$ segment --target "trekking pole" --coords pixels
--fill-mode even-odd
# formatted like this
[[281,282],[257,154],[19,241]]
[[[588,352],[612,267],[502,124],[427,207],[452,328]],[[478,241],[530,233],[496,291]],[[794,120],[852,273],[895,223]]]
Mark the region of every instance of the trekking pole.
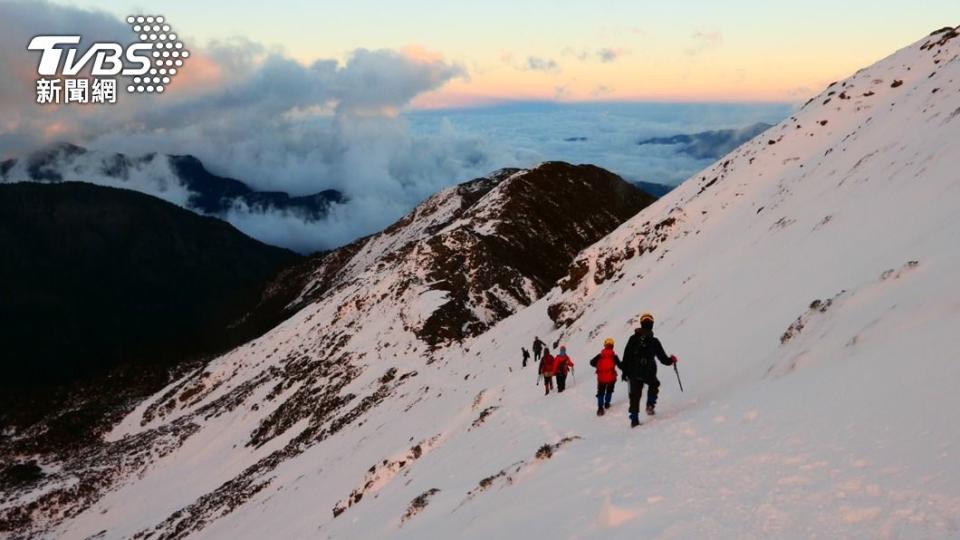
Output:
[[682,392],[683,392],[683,388],[681,380],[679,374],[676,361],[674,361],[673,367],[678,380],[678,383]]

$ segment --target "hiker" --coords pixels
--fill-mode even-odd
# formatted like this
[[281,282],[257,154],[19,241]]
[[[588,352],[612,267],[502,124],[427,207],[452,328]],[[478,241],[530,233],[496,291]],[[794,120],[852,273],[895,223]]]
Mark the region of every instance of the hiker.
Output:
[[530,354],[528,350],[522,347],[522,367],[524,367],[525,368],[530,357]]
[[597,402],[598,406],[597,415],[602,417],[607,409],[611,408],[611,402],[614,389],[617,378],[617,368],[622,368],[620,359],[614,351],[614,340],[611,338],[605,338],[602,351],[590,360],[590,365],[596,369],[597,381]]
[[543,355],[539,365],[539,371],[543,378],[545,387],[545,395],[549,394],[553,386],[552,379],[555,374],[555,358],[550,353],[548,349],[543,349]]
[[555,371],[557,392],[559,393],[563,392],[566,386],[566,380],[568,372],[574,370],[574,364],[568,355],[567,356],[565,346],[561,346],[559,354],[555,358]]
[[545,345],[545,343],[540,340],[539,337],[535,337],[532,347],[535,361],[540,361],[542,352]]
[[623,381],[629,381],[629,410],[631,426],[639,426],[639,404],[644,384],[648,385],[646,405],[646,413],[651,416],[655,414],[655,408],[658,396],[660,383],[657,377],[657,369],[656,360],[667,366],[674,365],[677,361],[676,356],[667,356],[661,343],[653,334],[654,318],[651,313],[644,313],[640,319],[640,326],[629,339],[624,349],[622,365]]

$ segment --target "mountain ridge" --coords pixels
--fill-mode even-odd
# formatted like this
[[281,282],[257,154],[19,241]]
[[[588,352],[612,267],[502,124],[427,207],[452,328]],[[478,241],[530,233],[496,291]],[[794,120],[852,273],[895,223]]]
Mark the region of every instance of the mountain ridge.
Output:
[[[288,268],[266,288],[259,305],[251,310],[242,324],[278,324],[273,331],[312,336],[299,354],[284,353],[279,366],[255,373],[280,350],[260,351],[271,340],[256,339],[234,350],[240,355],[228,374],[215,367],[197,366],[159,392],[160,401],[148,400],[132,411],[143,434],[135,438],[146,452],[130,458],[134,467],[149,465],[151,448],[180,446],[196,434],[197,405],[214,418],[241,405],[251,393],[264,394],[284,404],[260,419],[244,439],[243,447],[269,450],[269,454],[238,473],[219,490],[167,524],[174,527],[203,528],[205,512],[220,506],[219,497],[244,499],[265,474],[350,425],[363,424],[366,413],[392,395],[399,385],[418,376],[415,370],[394,367],[384,370],[367,365],[371,356],[426,355],[475,335],[544,294],[576,253],[654,200],[613,174],[593,166],[549,162],[532,169],[508,169],[444,190],[423,202],[408,215],[384,231]],[[120,478],[102,474],[101,467],[131,450],[126,443],[115,444],[109,433],[106,444],[92,444],[63,465],[91,489],[79,495],[58,484],[57,476],[42,472],[36,484],[50,488],[43,500],[59,500],[78,511],[96,500]],[[20,506],[0,515],[0,528],[30,528],[32,509]],[[30,444],[30,431],[9,440],[7,451]],[[372,376],[373,393],[349,390]],[[360,351],[356,344],[371,339],[380,344],[376,350]],[[410,340],[410,346],[400,350],[390,346],[393,340]],[[589,194],[602,196],[602,205],[584,198]],[[564,220],[577,208],[589,213]],[[296,435],[294,429],[305,425],[310,427]],[[272,381],[281,372],[285,381]],[[241,383],[248,371],[253,378]],[[333,418],[338,426],[325,426]],[[216,406],[201,405],[211,399]],[[178,427],[157,427],[169,423]]]
[[48,145],[21,158],[10,158],[0,163],[0,183],[24,181],[43,182],[82,181],[140,191],[164,199],[201,214],[224,218],[233,210],[239,207],[252,212],[290,212],[312,221],[320,220],[327,215],[332,205],[345,203],[346,198],[340,191],[329,189],[306,195],[295,196],[279,191],[260,191],[237,179],[220,176],[210,172],[198,158],[192,155],[168,155],[151,153],[135,156],[91,150],[70,143],[62,142]]

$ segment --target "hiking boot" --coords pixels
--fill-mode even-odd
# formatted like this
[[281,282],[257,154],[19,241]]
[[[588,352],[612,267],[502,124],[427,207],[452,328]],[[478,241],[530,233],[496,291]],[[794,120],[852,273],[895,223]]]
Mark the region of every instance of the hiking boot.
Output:
[[630,418],[630,422],[631,428],[636,427],[640,425],[640,422],[637,415],[631,413]]
[[597,412],[597,416],[603,416],[605,412],[603,408],[598,408]]
[[655,414],[654,406],[650,405],[649,404],[646,408],[646,414],[650,416],[656,415]]
[[610,402],[606,402],[604,405],[605,410],[606,409],[609,409],[611,407],[611,403]]

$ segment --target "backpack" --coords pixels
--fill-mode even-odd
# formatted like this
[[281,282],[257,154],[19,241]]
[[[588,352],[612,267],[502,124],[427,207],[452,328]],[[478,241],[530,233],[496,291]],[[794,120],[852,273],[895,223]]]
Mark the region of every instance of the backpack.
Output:
[[613,348],[604,348],[599,355],[600,356],[596,366],[596,371],[598,382],[606,384],[616,382],[617,376],[615,359],[616,355],[612,349]]
[[652,335],[650,336],[641,336],[640,339],[639,350],[640,354],[639,359],[639,367],[642,372],[649,372],[656,369],[656,365],[654,355],[652,352],[654,346],[652,340],[654,339]]
[[558,374],[566,374],[568,370],[567,362],[568,358],[566,355],[558,355],[554,357],[554,362],[555,372]]
[[541,372],[544,377],[551,377],[555,374],[556,368],[556,358],[551,355],[547,354],[542,358],[541,363]]

